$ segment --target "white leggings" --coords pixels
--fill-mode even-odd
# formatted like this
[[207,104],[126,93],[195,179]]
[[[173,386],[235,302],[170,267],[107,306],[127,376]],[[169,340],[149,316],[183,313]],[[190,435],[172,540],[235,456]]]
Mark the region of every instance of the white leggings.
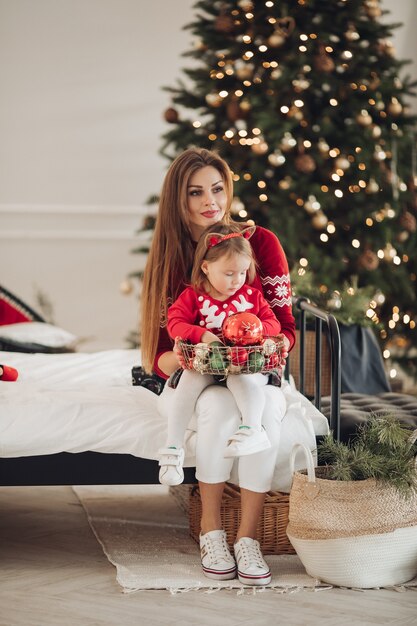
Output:
[[[186,430],[194,412],[197,399],[206,388],[215,383],[213,376],[205,375],[189,370],[184,370],[177,385],[168,416],[168,430],[166,446],[182,447]],[[258,373],[243,375],[231,375],[227,377],[226,383],[227,387],[231,391],[241,415],[241,424],[261,431],[262,423],[262,417],[265,405],[265,396],[261,388],[268,383],[268,376]]]
[[[224,451],[228,440],[241,423],[241,415],[232,393],[227,388],[217,385],[211,385],[202,392],[197,401],[193,417],[189,427],[196,432],[196,476],[199,481],[212,484],[228,481],[231,477],[233,463],[237,463],[237,476],[235,481],[240,487],[256,492],[262,493],[270,490],[275,466],[280,437],[281,425],[286,409],[285,397],[280,388],[270,385],[262,387],[265,400],[262,422],[272,446],[264,451],[236,459],[224,457]],[[158,399],[158,409],[162,415],[167,416],[170,404],[176,391],[165,385],[164,391]]]

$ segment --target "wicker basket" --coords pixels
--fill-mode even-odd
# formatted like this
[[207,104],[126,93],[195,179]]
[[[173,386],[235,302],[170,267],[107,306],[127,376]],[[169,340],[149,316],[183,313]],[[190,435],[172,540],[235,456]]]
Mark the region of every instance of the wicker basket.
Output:
[[[315,332],[311,330],[306,330],[305,357],[305,387],[304,392],[307,397],[312,398],[315,394]],[[329,396],[331,391],[331,371],[330,354],[327,337],[323,334],[322,338],[321,353],[321,396]],[[297,388],[299,388],[300,376],[300,349],[299,332],[297,329],[296,334],[296,342],[290,354],[290,372],[294,379]]]
[[270,373],[280,367],[281,359],[281,351],[284,345],[283,335],[273,337],[267,337],[263,343],[258,345],[236,346],[220,345],[220,341],[212,344],[199,344],[195,345],[183,340],[178,340],[177,346],[181,352],[184,362],[183,367],[205,374],[225,376],[232,374]]
[[[260,518],[257,530],[257,538],[264,554],[295,554],[295,551],[288,539],[286,529],[288,523],[289,503],[289,494],[276,491],[271,491],[266,494],[264,508]],[[241,518],[240,501],[240,488],[227,482],[224,492],[221,507],[221,513],[222,525],[226,532],[228,544],[232,550]],[[198,543],[199,540],[201,515],[202,511],[200,495],[198,486],[187,486],[189,492],[188,505],[189,528],[191,537]],[[181,507],[184,508],[184,490],[175,495]]]

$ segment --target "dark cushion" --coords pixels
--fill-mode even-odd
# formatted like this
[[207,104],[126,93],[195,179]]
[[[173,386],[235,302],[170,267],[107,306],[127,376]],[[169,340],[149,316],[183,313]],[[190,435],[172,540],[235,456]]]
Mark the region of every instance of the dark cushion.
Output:
[[[340,413],[341,419],[341,441],[348,441],[356,432],[358,426],[366,421],[370,413],[381,414],[391,414],[405,424],[407,424],[413,428],[417,428],[417,397],[405,394],[389,392],[376,395],[372,395],[353,393],[345,393],[341,395],[341,409]],[[330,412],[330,397],[325,397],[322,400],[321,411],[329,418]]]

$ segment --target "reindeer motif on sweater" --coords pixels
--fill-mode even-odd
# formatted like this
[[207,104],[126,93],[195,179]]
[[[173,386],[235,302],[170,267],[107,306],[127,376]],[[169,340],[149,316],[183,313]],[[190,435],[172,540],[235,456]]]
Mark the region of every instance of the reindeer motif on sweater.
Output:
[[281,326],[271,308],[259,290],[246,284],[232,296],[224,301],[217,300],[205,293],[198,293],[191,287],[186,288],[168,310],[168,331],[172,339],[180,337],[193,343],[199,343],[203,334],[208,330],[220,336],[224,320],[229,316],[239,312],[250,311],[262,320],[264,335],[276,335],[280,333]]

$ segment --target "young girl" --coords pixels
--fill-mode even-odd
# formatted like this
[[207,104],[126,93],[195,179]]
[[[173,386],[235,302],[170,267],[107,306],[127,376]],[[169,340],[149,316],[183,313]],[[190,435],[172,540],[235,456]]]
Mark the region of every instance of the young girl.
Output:
[[[242,229],[238,226],[219,223],[205,230],[198,242],[191,279],[192,286],[185,289],[168,311],[168,332],[172,339],[188,340],[193,344],[218,342],[223,323],[230,315],[244,311],[255,314],[262,322],[264,336],[277,336],[281,331],[281,325],[259,290],[250,286],[255,276],[255,266],[252,250],[248,240],[254,231],[254,227]],[[184,479],[182,466],[184,458],[183,440],[189,422],[194,411],[196,400],[206,387],[216,382],[211,374],[201,374],[192,370],[182,370],[168,417],[168,431],[166,448],[161,449],[159,480],[164,485],[179,485]],[[268,383],[268,376],[261,373],[246,374],[230,374],[226,380],[227,387],[232,393],[242,417],[242,423],[229,440],[224,455],[230,457],[249,455],[269,448],[271,444],[262,425],[262,416],[265,404],[265,397],[261,388]]]

